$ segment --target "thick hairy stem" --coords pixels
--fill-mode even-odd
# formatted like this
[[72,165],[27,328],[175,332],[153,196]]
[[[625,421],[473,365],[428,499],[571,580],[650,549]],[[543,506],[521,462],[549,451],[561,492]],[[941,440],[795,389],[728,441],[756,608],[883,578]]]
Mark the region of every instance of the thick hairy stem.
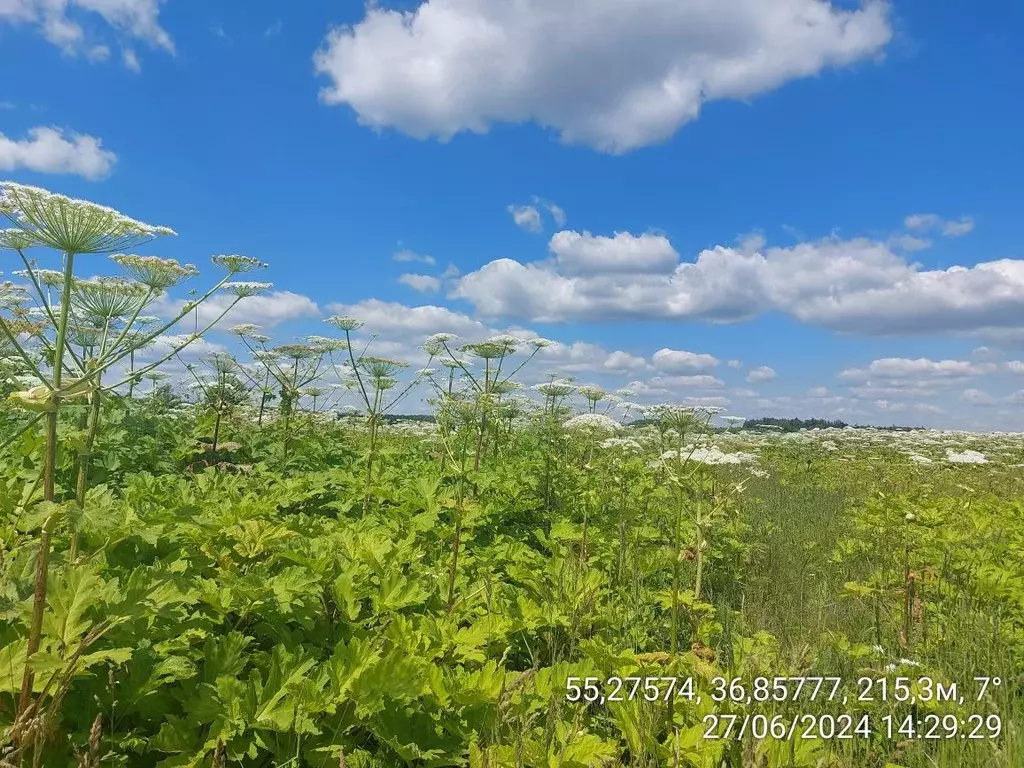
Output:
[[214,430],[212,441],[211,453],[216,454],[218,446],[222,417],[222,406],[220,401],[218,400],[216,411]]
[[216,413],[214,431],[212,441],[212,448],[211,453],[216,455],[218,444],[221,425],[223,404],[223,393],[226,377],[222,374],[216,403]]
[[33,676],[27,662],[32,655],[37,652],[40,644],[46,596],[46,584],[50,554],[52,532],[57,520],[56,515],[51,515],[43,525],[40,540],[40,548],[36,566],[32,621],[26,654],[26,665],[21,688],[18,710],[19,716],[26,711],[31,704],[31,697]]
[[474,461],[474,472],[478,471],[483,444],[483,440],[488,424],[487,416],[489,404],[490,388],[491,381],[490,362],[488,358],[485,362],[485,375],[483,392],[481,401],[482,405],[482,414],[475,448]]
[[481,419],[481,421],[476,442],[473,467],[474,471],[479,471],[479,466],[483,443],[483,437],[487,427],[487,415],[486,404]]
[[[55,393],[52,397],[53,411],[47,414],[46,431],[46,447],[44,459],[44,502],[53,502],[55,497],[55,483],[59,397],[56,393],[61,384],[66,335],[71,298],[73,278],[74,254],[69,253],[65,256],[63,289],[59,322],[57,327],[53,366],[53,388]],[[50,552],[52,529],[56,521],[55,515],[51,515],[44,524],[41,536],[39,553],[37,557],[32,619],[26,654],[26,666],[23,678],[18,710],[19,716],[30,704],[33,677],[28,661],[38,650],[40,643],[43,617],[46,601],[47,580]]]
[[363,516],[367,513],[370,503],[374,461],[376,448],[377,426],[377,414],[373,413],[370,418],[370,441],[364,489],[364,497],[362,510]]
[[[84,511],[86,494],[88,489],[88,478],[92,453],[98,431],[101,413],[101,402],[102,394],[98,388],[91,395],[91,407],[87,417],[87,431],[85,443],[79,453],[78,472],[76,487],[76,505],[80,513]],[[79,537],[77,532],[73,532],[70,545],[69,560],[74,561],[78,553]]]

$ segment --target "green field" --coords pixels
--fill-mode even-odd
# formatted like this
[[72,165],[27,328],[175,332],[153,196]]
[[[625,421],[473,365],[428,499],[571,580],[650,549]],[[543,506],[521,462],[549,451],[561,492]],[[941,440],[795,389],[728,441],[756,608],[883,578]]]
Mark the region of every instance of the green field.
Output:
[[[783,433],[726,426],[714,409],[679,405],[639,406],[619,394],[562,380],[520,387],[544,377],[535,356],[544,340],[498,337],[476,342],[439,334],[423,341],[429,367],[416,371],[357,342],[358,318],[332,317],[322,336],[277,346],[250,325],[233,329],[251,355],[213,354],[163,379],[204,328],[196,308],[210,296],[233,296],[220,309],[263,289],[231,278],[261,266],[234,256],[214,260],[228,275],[166,322],[146,315],[162,292],[195,274],[175,262],[121,256],[122,278],[82,280],[68,255],[62,271],[38,270],[28,257],[36,244],[87,255],[162,234],[91,209],[40,196],[21,220],[24,232],[4,235],[5,260],[27,267],[18,284],[4,286],[4,384],[8,397],[0,415],[0,766],[489,766],[789,766],[1007,768],[1024,765],[1024,537],[1021,435],[847,428]],[[413,390],[427,393],[434,421],[390,420]]]

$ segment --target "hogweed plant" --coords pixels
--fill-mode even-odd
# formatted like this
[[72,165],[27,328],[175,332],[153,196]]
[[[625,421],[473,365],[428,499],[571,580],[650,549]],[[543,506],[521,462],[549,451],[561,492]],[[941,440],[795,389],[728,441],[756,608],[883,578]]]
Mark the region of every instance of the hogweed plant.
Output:
[[[103,384],[103,374],[160,335],[221,289],[230,290],[229,276],[264,264],[244,257],[215,257],[214,261],[227,267],[228,275],[197,300],[187,303],[171,320],[138,334],[137,320],[145,308],[160,299],[167,289],[196,274],[195,267],[164,259],[115,253],[176,233],[167,227],[150,225],[103,206],[13,182],[0,182],[0,212],[14,227],[0,234],[0,249],[16,252],[21,261],[29,284],[24,291],[33,295],[38,324],[29,329],[17,318],[22,308],[12,306],[12,318],[0,316],[0,331],[35,385],[12,394],[11,401],[34,414],[31,423],[45,420],[45,444],[42,466],[42,504],[55,505],[59,417],[64,401],[84,398],[91,407],[86,422],[89,435],[80,451],[76,506],[81,509],[87,484],[88,458],[100,419],[102,396],[167,360],[176,350],[117,384]],[[26,658],[38,652],[46,597],[52,534],[60,516],[56,509],[43,521]],[[127,273],[127,277],[84,280],[75,276],[76,258],[107,253]],[[61,253],[62,270],[41,270],[25,253],[35,248],[47,248]],[[33,671],[26,663],[18,706],[19,718],[32,717]],[[202,335],[195,332],[179,349]]]
[[540,393],[544,399],[540,421],[541,437],[544,448],[544,469],[542,481],[544,505],[545,509],[550,513],[554,500],[554,483],[553,472],[558,450],[564,438],[561,416],[567,415],[566,401],[575,392],[576,387],[571,379],[549,375],[549,381],[534,386],[534,390]]
[[260,334],[258,326],[251,323],[232,327],[231,331],[241,339],[259,365],[263,368],[262,374],[250,372],[247,367],[239,365],[238,369],[261,393],[258,421],[262,425],[265,408],[271,393],[269,380],[275,381],[279,403],[277,411],[284,428],[283,457],[287,460],[293,439],[292,430],[294,416],[305,391],[337,367],[334,354],[347,349],[347,343],[342,340],[316,336],[309,337],[306,342],[269,347],[270,337]]
[[[408,362],[385,357],[366,355],[369,344],[363,346],[363,351],[358,355],[354,352],[352,334],[363,326],[362,322],[353,317],[336,315],[326,319],[327,323],[345,334],[344,348],[348,354],[347,364],[354,381],[352,388],[359,395],[366,414],[369,442],[364,482],[363,515],[367,513],[371,501],[375,462],[377,456],[380,422],[385,415],[391,412],[427,377],[421,371],[428,369],[436,354],[429,344],[425,349],[429,355],[425,368],[418,372],[404,388],[399,389],[398,375],[410,366]],[[392,390],[397,390],[397,394],[391,395]]]
[[575,390],[586,400],[589,413],[596,413],[599,403],[609,400],[609,393],[602,387],[595,385],[582,385]]
[[564,423],[567,432],[579,437],[585,445],[585,453],[582,459],[583,488],[579,498],[583,509],[580,554],[580,562],[585,568],[588,555],[588,525],[596,507],[596,491],[593,484],[594,479],[593,462],[594,452],[600,442],[613,436],[622,428],[619,423],[607,415],[590,412],[573,417]]
[[202,362],[212,374],[212,381],[197,373],[195,365],[185,364],[186,369],[193,377],[196,387],[202,394],[205,404],[214,410],[214,426],[210,443],[209,454],[216,455],[220,441],[222,421],[229,414],[231,407],[249,394],[236,376],[237,362],[232,355],[225,353],[214,353],[203,358]]
[[[673,657],[678,653],[679,618],[681,603],[681,566],[684,559],[693,560],[695,569],[694,581],[688,602],[692,606],[699,602],[701,594],[705,549],[704,531],[703,498],[699,492],[690,495],[693,464],[691,460],[696,451],[699,439],[708,433],[711,420],[717,415],[719,409],[663,404],[650,409],[649,413],[657,420],[661,441],[672,435],[677,445],[663,453],[657,464],[675,493],[674,513],[671,526],[671,559],[672,565],[670,651]],[[683,550],[683,522],[687,504],[693,502],[693,523],[696,534],[691,548]],[[692,436],[694,442],[688,446],[686,436]]]
[[[474,471],[479,470],[485,439],[488,433],[489,418],[499,402],[509,383],[543,349],[550,347],[553,342],[542,338],[526,340],[506,334],[494,336],[482,341],[465,344],[459,348],[460,355],[455,355],[448,344],[458,338],[454,334],[442,333],[428,338],[426,349],[433,355],[443,352],[447,359],[454,361],[475,393],[479,419],[477,430],[473,466]],[[516,367],[502,375],[506,362],[523,347],[529,347],[532,351]],[[474,374],[466,363],[464,357],[475,358],[483,361],[483,374]]]

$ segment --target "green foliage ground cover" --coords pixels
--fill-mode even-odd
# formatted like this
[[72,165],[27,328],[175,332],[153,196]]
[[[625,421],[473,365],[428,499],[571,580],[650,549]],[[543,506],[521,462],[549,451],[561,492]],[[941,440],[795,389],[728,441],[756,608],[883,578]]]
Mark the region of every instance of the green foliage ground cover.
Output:
[[[224,427],[247,469],[201,468],[192,461],[196,438],[211,430],[208,406],[168,412],[156,400],[115,407],[100,440],[84,513],[61,524],[55,537],[41,650],[34,659],[36,693],[48,717],[42,765],[74,765],[99,715],[98,765],[388,766],[413,765],[834,765],[839,766],[1018,765],[1021,758],[1022,547],[1020,485],[1012,470],[980,466],[918,467],[897,451],[831,454],[817,445],[756,436],[761,478],[742,465],[696,465],[681,497],[670,481],[671,461],[650,465],[660,436],[650,430],[608,444],[541,418],[506,435],[478,471],[441,470],[438,440],[421,427],[384,429],[370,507],[362,512],[368,432],[349,421],[301,420],[287,459],[280,422],[258,428],[241,416]],[[691,675],[707,695],[713,676],[881,674],[902,657],[922,665],[902,672],[962,683],[978,675],[1003,677],[1004,686],[964,710],[1002,713],[1004,733],[996,740],[710,741],[702,739],[701,716],[745,707],[685,701],[590,704],[566,702],[566,677]],[[0,723],[10,728],[22,675],[41,513],[30,497],[38,472],[38,437],[28,433],[3,457],[0,643]],[[695,597],[694,508],[706,505],[703,585]],[[774,715],[845,710],[819,702],[748,707]],[[62,451],[58,489],[74,482],[73,452]],[[904,615],[908,572],[919,576],[908,621]],[[71,529],[82,539],[79,555],[69,558]],[[679,607],[673,632],[674,562]],[[679,499],[681,551],[674,548]],[[873,704],[874,714],[899,708]],[[76,439],[68,418],[68,448]]]

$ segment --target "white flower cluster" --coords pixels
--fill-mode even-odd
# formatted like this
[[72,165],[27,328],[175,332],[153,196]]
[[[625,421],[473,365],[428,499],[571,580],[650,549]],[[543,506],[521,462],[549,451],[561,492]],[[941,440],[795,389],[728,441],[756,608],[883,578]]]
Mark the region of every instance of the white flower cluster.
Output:
[[246,298],[258,295],[272,288],[272,283],[239,281],[234,282],[227,282],[222,285],[223,290],[239,298]]
[[624,438],[614,437],[606,439],[599,443],[599,447],[603,449],[614,449],[633,452],[642,452],[643,449],[639,442],[632,438]]
[[588,414],[579,415],[569,419],[563,425],[566,430],[571,431],[615,432],[621,429],[623,426],[613,419],[603,414]]
[[237,255],[216,255],[211,258],[212,263],[225,269],[232,274],[247,272],[257,269],[262,269],[268,266],[266,263],[252,257]]
[[563,397],[572,393],[575,388],[573,384],[566,380],[553,380],[555,381],[545,382],[534,386],[533,389],[548,397]]
[[[717,446],[703,447],[691,446],[684,447],[681,453],[683,459],[697,463],[709,465],[741,464],[756,461],[756,455],[745,453],[724,453]],[[680,457],[680,453],[674,450],[670,450],[663,453],[660,457],[661,462],[675,461]]]
[[988,463],[987,457],[982,453],[972,450],[966,450],[959,453],[955,452],[951,449],[947,449],[946,456],[946,461],[954,463],[960,463],[983,464]]
[[350,316],[336,316],[328,317],[325,321],[326,322],[341,330],[349,332],[354,331],[363,326],[362,322]]
[[21,230],[32,245],[37,245],[75,254],[108,253],[158,237],[177,235],[172,229],[135,220],[111,208],[86,201],[75,199],[40,188],[7,181],[0,183],[0,212]]
[[182,265],[173,259],[154,256],[143,256],[131,254],[114,254],[110,258],[135,279],[155,291],[163,291],[199,274],[198,270],[194,265],[188,264]]

